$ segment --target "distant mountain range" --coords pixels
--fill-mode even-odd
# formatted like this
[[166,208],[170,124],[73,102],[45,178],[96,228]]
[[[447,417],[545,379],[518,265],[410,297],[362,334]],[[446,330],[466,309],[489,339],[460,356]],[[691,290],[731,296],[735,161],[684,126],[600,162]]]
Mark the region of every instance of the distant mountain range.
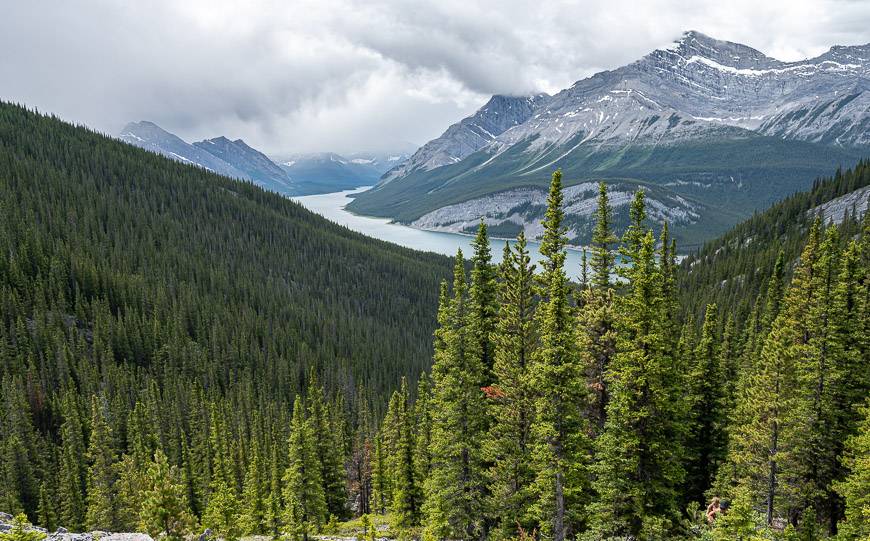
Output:
[[279,160],[279,164],[283,171],[300,186],[300,195],[308,193],[323,193],[356,188],[362,186],[371,186],[377,183],[382,175],[392,168],[408,159],[409,153],[396,153],[389,154],[369,153],[356,153],[345,157],[334,153],[322,153],[291,155]]
[[565,194],[571,235],[578,244],[589,240],[595,181],[605,179],[611,186],[618,222],[624,222],[631,190],[646,188],[654,221],[669,221],[683,245],[699,243],[791,193],[808,187],[815,178],[841,165],[851,165],[870,151],[870,45],[836,46],[815,59],[783,63],[745,45],[717,40],[697,32],[687,32],[670,47],[656,50],[630,65],[591,76],[552,96],[509,97],[495,96],[473,115],[448,128],[443,135],[420,148],[407,162],[385,174],[377,186],[354,200],[348,209],[364,214],[391,217],[427,230],[468,231],[483,217],[493,230],[512,235],[524,228],[532,237],[543,212],[544,189],[552,172],[561,167],[569,186]]
[[332,192],[375,184],[384,173],[409,157],[409,153],[359,153],[346,157],[331,153],[296,155],[283,158],[277,163],[261,152],[249,146],[241,139],[231,140],[222,136],[197,142],[192,144],[148,121],[128,123],[119,135],[119,139],[184,163],[196,165],[225,176],[251,181],[267,189],[284,195],[293,196]]

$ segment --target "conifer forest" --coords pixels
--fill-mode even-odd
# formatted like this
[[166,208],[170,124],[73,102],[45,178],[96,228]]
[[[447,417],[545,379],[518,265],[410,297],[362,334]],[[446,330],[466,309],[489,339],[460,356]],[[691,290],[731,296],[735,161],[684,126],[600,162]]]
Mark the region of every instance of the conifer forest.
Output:
[[[848,210],[833,219],[813,210],[821,204],[870,184],[870,161],[839,171],[741,224],[682,260],[665,224],[651,221],[643,189],[631,201],[628,226],[617,231],[606,183],[600,183],[592,238],[579,281],[569,279],[562,173],[552,172],[540,239],[492,240],[482,222],[469,252],[451,259],[374,240],[335,225],[276,194],[138,149],[81,127],[4,102],[0,114],[0,509],[51,530],[142,532],[177,540],[209,529],[227,541],[253,535],[304,541],[325,536],[435,540],[869,540],[870,536],[870,215]],[[538,240],[544,260],[534,265],[526,241]]]

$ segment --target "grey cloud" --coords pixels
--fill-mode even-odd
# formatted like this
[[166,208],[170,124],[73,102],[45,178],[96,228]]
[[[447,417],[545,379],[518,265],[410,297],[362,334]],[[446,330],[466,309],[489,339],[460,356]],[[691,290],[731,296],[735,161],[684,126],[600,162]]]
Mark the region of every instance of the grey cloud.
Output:
[[798,0],[767,2],[748,0],[654,1],[612,0],[543,2],[535,0],[470,1],[253,0],[249,2],[190,0],[119,1],[4,0],[0,20],[0,99],[19,101],[114,134],[129,120],[150,119],[190,140],[225,134],[274,153],[386,147],[398,141],[424,142],[481,105],[490,94],[558,90],[587,75],[627,63],[676,38],[683,30],[696,29],[722,39],[743,42],[774,56],[792,59],[817,54],[832,45],[870,42],[870,3],[854,0]]

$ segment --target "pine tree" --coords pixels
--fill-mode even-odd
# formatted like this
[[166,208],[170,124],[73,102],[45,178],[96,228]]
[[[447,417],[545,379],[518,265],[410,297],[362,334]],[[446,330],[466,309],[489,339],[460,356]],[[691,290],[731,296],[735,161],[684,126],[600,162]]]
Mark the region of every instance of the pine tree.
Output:
[[421,492],[420,496],[421,500],[420,504],[422,509],[423,494],[422,489],[431,469],[432,459],[431,449],[432,443],[432,413],[431,379],[427,373],[423,373],[418,381],[414,411],[415,417],[414,421],[415,447],[413,461],[416,478],[416,485]]
[[418,525],[420,521],[420,511],[422,496],[420,488],[417,484],[417,477],[413,460],[415,448],[413,411],[409,411],[408,403],[409,399],[406,383],[403,377],[400,391],[395,391],[394,395],[399,406],[398,414],[399,436],[395,451],[395,461],[392,472],[394,489],[391,510],[394,516],[395,524],[400,528],[410,528]]
[[390,500],[391,492],[389,489],[390,479],[387,462],[383,447],[381,431],[375,435],[373,454],[371,462],[371,482],[372,486],[371,499],[371,509],[373,513],[380,514],[385,514]]
[[801,479],[798,450],[804,443],[806,406],[800,392],[798,371],[798,356],[806,352],[808,334],[804,322],[814,300],[813,285],[813,270],[818,256],[820,227],[818,220],[813,227],[783,305],[771,325],[771,330],[764,341],[758,365],[753,371],[753,378],[743,381],[745,386],[741,390],[730,437],[728,461],[732,464],[739,485],[748,491],[752,500],[765,507],[765,519],[768,525],[773,524],[774,518],[786,516],[800,503]]
[[269,531],[267,523],[268,508],[267,493],[269,489],[265,479],[257,437],[252,438],[249,460],[246,469],[241,501],[243,509],[239,520],[241,531],[246,534],[260,534]]
[[617,241],[612,229],[612,211],[609,201],[606,185],[602,180],[599,184],[599,190],[595,220],[595,226],[591,240],[592,252],[593,287],[600,292],[605,292],[611,287],[610,278],[614,263],[614,256],[612,252],[612,247]]
[[864,418],[857,433],[848,440],[844,457],[843,463],[849,473],[845,480],[835,483],[835,489],[845,502],[845,518],[839,525],[839,534],[838,539],[863,541],[870,538],[870,402],[863,408]]
[[38,520],[41,525],[49,531],[54,531],[57,526],[57,517],[54,502],[52,498],[49,494],[45,482],[43,482],[40,487],[39,505],[37,513]]
[[715,475],[727,452],[725,433],[724,389],[725,375],[721,364],[720,341],[718,335],[718,314],[716,304],[707,305],[701,335],[693,355],[694,365],[690,375],[692,394],[691,428],[686,447],[688,461],[687,468],[686,488],[684,498],[686,502],[694,501],[704,503],[704,493],[711,485]]
[[524,234],[521,230],[513,249],[506,250],[501,270],[499,289],[499,315],[494,335],[495,345],[494,383],[488,390],[488,411],[492,421],[486,442],[487,459],[492,464],[488,473],[491,496],[488,511],[499,520],[496,536],[503,539],[515,538],[520,527],[530,532],[536,525],[530,512],[534,499],[533,491],[534,473],[531,467],[530,429],[534,414],[534,398],[528,372],[535,350],[537,338],[534,327],[535,294],[534,267],[531,263]]
[[89,466],[87,477],[87,510],[85,522],[87,528],[91,530],[112,530],[116,525],[115,510],[116,506],[115,485],[115,472],[113,467],[115,459],[110,429],[103,415],[101,404],[97,397],[93,395],[92,400],[91,431],[87,455]]
[[[686,433],[678,367],[665,347],[666,341],[663,335],[661,276],[654,259],[654,238],[650,230],[643,236],[637,250],[633,248],[638,231],[630,229],[626,236],[626,248],[634,264],[627,276],[631,278],[626,296],[620,299],[618,323],[618,351],[609,370],[610,398],[604,431],[596,441],[595,488],[598,495],[593,507],[592,531],[600,537],[617,536],[633,536],[640,539],[654,539],[666,536],[678,509],[679,487],[684,478],[681,449]],[[639,207],[632,210],[635,218],[643,215],[641,196]]]
[[149,465],[146,475],[146,486],[141,514],[141,526],[154,538],[164,534],[169,540],[180,540],[189,529],[192,522],[180,474],[176,466],[169,466],[167,457],[159,448],[155,453],[153,461]]
[[537,309],[536,321],[540,336],[540,348],[536,350],[530,369],[530,382],[536,390],[534,421],[531,426],[533,459],[536,476],[534,488],[537,500],[535,510],[542,532],[553,537],[554,541],[563,541],[582,530],[589,494],[586,478],[590,449],[587,424],[578,405],[589,401],[579,354],[569,300],[568,280],[564,268],[567,241],[562,200],[561,170],[553,174],[548,197],[540,252],[544,257],[541,281],[541,301]]
[[433,423],[432,432],[432,461],[431,470],[425,484],[426,501],[423,508],[425,535],[432,538],[445,538],[472,539],[482,534],[483,505],[486,495],[481,453],[484,425],[484,402],[480,385],[482,369],[480,362],[479,342],[471,331],[464,263],[461,250],[457,254],[454,267],[453,297],[447,305],[439,308],[439,320],[444,322],[436,334],[436,351],[432,372],[433,385],[432,402]]
[[612,214],[605,185],[602,181],[599,185],[598,207],[596,213],[596,223],[592,238],[593,254],[592,265],[594,277],[592,290],[583,295],[583,303],[578,316],[579,344],[583,361],[586,366],[586,382],[591,391],[592,399],[588,406],[586,416],[591,422],[596,433],[600,433],[605,425],[608,394],[605,376],[615,353],[616,343],[616,334],[614,324],[613,302],[614,292],[611,286],[610,275],[613,270],[614,258],[612,246],[616,239],[611,229]]
[[347,499],[343,458],[340,446],[335,445],[335,428],[332,424],[322,388],[317,381],[315,374],[311,373],[307,395],[308,407],[308,421],[313,431],[313,443],[315,447],[320,469],[320,475],[323,485],[323,490],[326,501],[328,514],[343,520],[347,515],[346,505]]
[[472,259],[471,281],[469,291],[469,307],[470,313],[469,324],[478,343],[477,347],[481,358],[482,374],[481,386],[489,385],[492,381],[492,369],[494,361],[494,352],[493,333],[495,328],[498,309],[496,301],[497,286],[496,281],[496,269],[492,263],[491,252],[486,223],[481,220],[475,238],[472,242],[474,253]]
[[285,507],[284,520],[288,535],[293,539],[307,541],[310,535],[320,530],[326,521],[327,510],[321,475],[321,469],[317,454],[316,444],[313,440],[313,430],[305,415],[301,399],[297,397],[294,403],[290,430],[288,464],[283,478]]
[[212,474],[209,487],[209,495],[202,519],[204,525],[230,541],[238,538],[241,533],[239,526],[239,504],[236,491],[236,481],[228,443],[229,435],[223,414],[217,407],[213,406],[211,410],[211,425],[209,433],[210,445],[214,452]]
[[264,518],[267,533],[274,537],[278,535],[280,530],[281,524],[282,504],[281,500],[282,494],[281,477],[278,462],[278,454],[277,445],[273,442],[271,445],[272,449],[269,467],[269,480],[268,493],[266,499],[266,514]]
[[63,400],[64,421],[61,427],[62,442],[61,453],[61,463],[59,495],[60,503],[60,519],[67,528],[74,530],[79,530],[84,526],[85,508],[84,496],[85,492],[85,467],[84,463],[85,451],[83,432],[78,407],[73,398],[69,396]]
[[0,532],[0,541],[41,541],[47,536],[43,532],[33,529],[24,513],[20,513],[13,518],[12,528],[7,532]]

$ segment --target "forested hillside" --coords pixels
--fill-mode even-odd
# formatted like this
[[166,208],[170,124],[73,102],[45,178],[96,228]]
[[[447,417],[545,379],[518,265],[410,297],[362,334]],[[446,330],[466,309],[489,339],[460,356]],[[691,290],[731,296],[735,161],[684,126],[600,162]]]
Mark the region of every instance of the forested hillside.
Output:
[[[800,213],[866,182],[866,164],[818,184],[813,194],[796,197],[756,223],[789,229],[787,242],[773,233],[752,233],[751,254],[781,253],[756,289],[724,297],[711,278],[691,290],[685,275],[721,279],[762,264],[709,257],[677,267],[675,244],[666,226],[654,236],[643,191],[634,194],[627,231],[617,240],[607,186],[599,184],[589,273],[570,285],[565,268],[567,241],[561,171],[553,174],[548,193],[538,269],[532,265],[522,234],[494,266],[486,226],[479,227],[469,267],[460,251],[450,280],[435,285],[446,269],[442,258],[422,256],[351,234],[263,191],[163,159],[18,108],[0,107],[0,174],[4,219],[0,233],[2,416],[0,506],[48,527],[114,531],[142,529],[173,540],[206,526],[228,541],[249,533],[300,540],[341,530],[338,521],[359,517],[354,535],[374,539],[376,522],[400,539],[754,540],[867,540],[870,441],[870,216],[836,225]],[[427,313],[436,316],[430,372],[419,370],[428,363]],[[382,413],[382,392],[397,386]],[[685,317],[703,303],[703,318]]]
[[[361,393],[375,412],[382,411],[386,392],[397,387],[402,376],[416,376],[430,364],[438,281],[450,273],[449,259],[377,241],[334,225],[289,200],[255,187],[172,161],[81,128],[7,104],[0,104],[0,398],[0,510],[26,509],[34,518],[41,486],[68,528],[83,526],[86,460],[83,446],[90,440],[92,395],[106,417],[113,454],[130,450],[139,438],[158,442],[172,462],[207,451],[210,421],[218,422],[240,468],[253,432],[281,435],[279,455],[283,461],[288,416],[293,397],[308,384],[309,370],[319,374],[328,394],[342,397],[348,413]],[[277,449],[263,440],[261,450],[266,458]],[[139,423],[145,434],[137,434],[130,423]]]
[[[870,193],[866,188],[870,183],[870,163],[861,160],[854,168],[843,171],[838,170],[834,176],[816,180],[810,190],[796,193],[768,209],[739,224],[719,238],[704,245],[702,249],[683,260],[678,275],[682,307],[697,317],[702,317],[705,304],[714,302],[732,312],[739,321],[748,316],[755,299],[764,295],[766,286],[781,251],[783,259],[785,277],[790,276],[814,219],[821,214],[825,223],[838,223],[843,240],[852,238],[860,232],[860,209],[866,209]],[[829,203],[839,199],[843,204],[834,206]]]

